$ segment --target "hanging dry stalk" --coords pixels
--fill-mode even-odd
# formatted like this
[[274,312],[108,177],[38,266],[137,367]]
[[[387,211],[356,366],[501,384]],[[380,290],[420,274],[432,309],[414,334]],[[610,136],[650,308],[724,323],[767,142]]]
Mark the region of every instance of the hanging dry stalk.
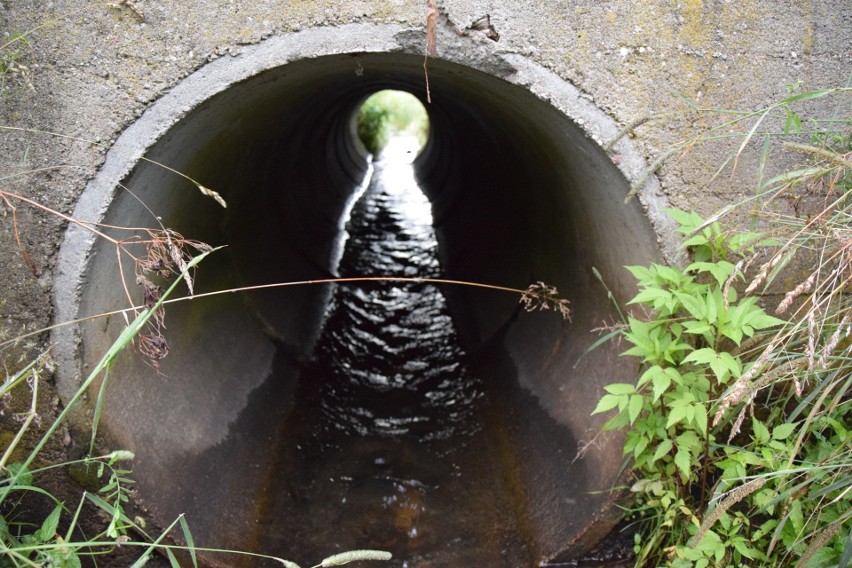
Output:
[[[136,283],[143,288],[143,304],[148,309],[152,309],[160,300],[162,289],[150,279],[153,275],[165,279],[182,273],[190,295],[194,293],[193,276],[186,269],[194,254],[211,251],[211,247],[205,243],[186,239],[174,230],[168,229],[146,229],[149,239],[142,241],[146,246],[146,256],[135,259],[136,267]],[[139,335],[138,348],[154,368],[158,368],[159,361],[165,358],[169,352],[169,345],[163,333],[165,313],[161,305],[146,323],[147,330]]]
[[570,321],[571,317],[570,302],[566,299],[559,298],[557,288],[540,281],[530,285],[521,296],[520,301],[526,311],[529,312],[540,310],[553,310],[559,312],[564,319]]
[[720,502],[714,509],[707,514],[698,531],[690,540],[688,545],[694,548],[699,544],[708,531],[723,514],[732,506],[758,490],[764,486],[767,478],[761,477],[752,480],[732,490],[725,499]]
[[426,84],[427,102],[431,104],[431,96],[429,84],[428,69],[427,67],[428,57],[435,57],[437,54],[437,21],[438,15],[437,0],[427,0],[426,35],[426,47],[423,66]]
[[[17,247],[22,259],[34,277],[38,278],[40,273],[32,259],[23,246],[19,230],[17,219],[17,210],[8,199],[5,195],[0,195],[1,198],[5,207],[11,214],[13,232]],[[6,211],[4,209],[2,213],[5,216]]]

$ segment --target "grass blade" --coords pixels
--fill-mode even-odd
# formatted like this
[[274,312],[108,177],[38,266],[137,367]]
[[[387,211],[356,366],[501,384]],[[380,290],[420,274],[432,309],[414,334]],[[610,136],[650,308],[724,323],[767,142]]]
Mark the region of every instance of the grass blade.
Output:
[[111,366],[107,366],[104,370],[104,374],[96,401],[92,423],[92,429],[89,450],[89,455],[94,454],[94,446],[97,434],[99,422],[101,417],[110,370]]
[[844,550],[838,565],[838,568],[847,568],[852,560],[852,529],[851,527],[846,542],[844,546]]
[[198,565],[196,555],[194,541],[187,522],[184,515],[181,515],[179,518],[180,525],[192,560],[193,566],[197,568]]
[[815,99],[828,95],[834,92],[837,89],[820,89],[822,90],[811,91],[789,96],[779,102],[781,105],[792,102]]
[[762,122],[772,109],[774,107],[767,107],[759,116],[743,140],[735,155],[734,163],[732,167],[732,173],[736,171],[739,158],[742,152],[749,142]]
[[[169,287],[154,306],[141,312],[122,332],[76,392],[66,404],[62,411],[50,426],[22,464],[24,470],[35,460],[49,440],[68,416],[75,405],[83,396],[102,371],[106,369],[132,340],[143,328],[147,322],[162,305],[165,300],[177,287],[183,280],[183,273]],[[188,272],[204,259],[209,254],[220,248],[214,248],[195,257],[189,262],[183,272]],[[17,483],[18,473],[9,480],[13,484]]]
[[354,550],[326,557],[319,566],[322,568],[343,565],[351,562],[365,560],[389,560],[393,557],[390,552],[375,550]]

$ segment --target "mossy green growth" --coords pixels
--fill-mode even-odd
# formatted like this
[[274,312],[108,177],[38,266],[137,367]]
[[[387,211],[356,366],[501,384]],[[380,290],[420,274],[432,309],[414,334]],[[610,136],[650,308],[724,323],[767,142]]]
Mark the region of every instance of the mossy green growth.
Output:
[[369,151],[377,156],[387,145],[393,137],[411,136],[417,138],[421,148],[425,143],[429,132],[429,120],[427,111],[422,104],[414,95],[403,91],[386,90],[375,93],[365,100],[358,113],[357,125],[359,137]]

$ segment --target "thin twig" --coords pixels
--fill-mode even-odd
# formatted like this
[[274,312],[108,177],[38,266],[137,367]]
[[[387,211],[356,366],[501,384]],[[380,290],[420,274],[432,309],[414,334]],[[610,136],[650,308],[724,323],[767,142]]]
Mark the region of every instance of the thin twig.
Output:
[[[160,167],[177,175],[189,181],[204,195],[213,199],[224,208],[227,207],[226,201],[216,192],[204,186],[199,182],[187,175],[160,162],[151,159],[140,155],[139,159]],[[9,130],[34,133],[39,134],[43,134],[85,143],[105,149],[110,149],[109,145],[98,142],[64,134],[45,130],[33,129],[0,125],[0,130]]]
[[423,65],[426,86],[427,102],[431,105],[431,95],[429,83],[428,69],[427,65],[429,57],[437,57],[437,21],[438,15],[437,0],[427,0],[426,33],[426,46]]
[[[439,284],[467,286],[517,294],[521,296],[531,296],[543,302],[554,302],[555,297],[510,287],[468,281],[434,278],[377,277],[347,277],[283,282],[232,288],[202,293],[165,300],[162,304],[168,305],[189,300],[193,300],[222,295],[296,286],[311,285],[381,282]],[[0,342],[0,349],[18,341],[60,328],[114,315],[125,315],[139,312],[147,307],[143,304],[101,313],[59,323],[30,332],[5,341]],[[563,304],[568,300],[555,298]],[[556,309],[562,311],[557,304]]]

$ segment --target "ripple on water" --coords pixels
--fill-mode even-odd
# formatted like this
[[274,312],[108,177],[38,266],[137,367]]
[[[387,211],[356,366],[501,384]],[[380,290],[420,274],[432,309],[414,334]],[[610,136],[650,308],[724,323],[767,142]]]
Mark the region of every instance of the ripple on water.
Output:
[[[531,564],[516,518],[510,488],[486,446],[490,443],[479,422],[479,408],[484,398],[482,382],[469,371],[442,290],[428,283],[385,282],[337,286],[329,306],[311,366],[301,376],[296,413],[289,417],[292,432],[279,449],[279,477],[270,489],[270,503],[260,522],[268,524],[263,548],[308,565],[332,553],[358,548],[389,549],[394,555],[393,567],[524,566]],[[365,193],[355,205],[346,230],[349,234],[339,268],[340,276],[439,277],[441,273],[428,203],[414,182],[410,164],[379,164]]]

